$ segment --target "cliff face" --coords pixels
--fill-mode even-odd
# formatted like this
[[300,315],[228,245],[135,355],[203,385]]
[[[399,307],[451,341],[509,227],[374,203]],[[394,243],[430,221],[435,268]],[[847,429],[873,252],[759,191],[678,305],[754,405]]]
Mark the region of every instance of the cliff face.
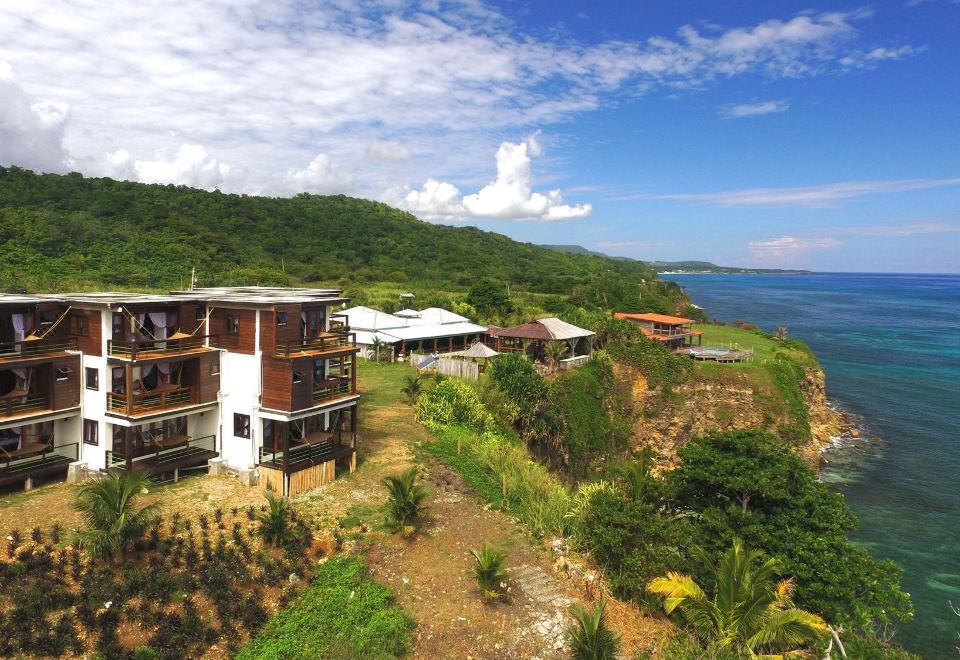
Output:
[[[744,372],[731,370],[711,379],[699,379],[678,388],[671,394],[665,394],[658,389],[649,388],[643,375],[636,370],[618,369],[618,376],[633,381],[633,397],[636,414],[631,442],[638,448],[648,445],[655,451],[660,467],[671,468],[677,464],[677,450],[693,438],[714,431],[727,431],[758,428],[775,432],[780,419],[773,393],[768,389],[761,387]],[[815,469],[819,468],[821,447],[848,427],[843,415],[831,409],[826,399],[823,372],[818,368],[805,369],[805,378],[800,385],[808,409],[812,441],[797,448],[798,453]]]

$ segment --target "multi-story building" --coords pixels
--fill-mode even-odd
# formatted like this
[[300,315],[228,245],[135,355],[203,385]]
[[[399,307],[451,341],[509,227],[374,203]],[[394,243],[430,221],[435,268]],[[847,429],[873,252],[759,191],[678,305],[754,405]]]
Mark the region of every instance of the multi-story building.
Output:
[[[355,336],[334,309],[345,301],[338,290],[237,287],[191,290],[162,295],[107,293],[0,297],[0,369],[11,363],[10,388],[0,371],[0,401],[9,400],[12,415],[0,417],[1,446],[0,483],[51,475],[73,462],[90,470],[120,469],[178,476],[182,470],[205,469],[209,463],[248,474],[255,469],[262,486],[290,495],[332,480],[338,461],[352,470],[355,464],[357,409]],[[32,369],[33,379],[23,377],[24,362]]]

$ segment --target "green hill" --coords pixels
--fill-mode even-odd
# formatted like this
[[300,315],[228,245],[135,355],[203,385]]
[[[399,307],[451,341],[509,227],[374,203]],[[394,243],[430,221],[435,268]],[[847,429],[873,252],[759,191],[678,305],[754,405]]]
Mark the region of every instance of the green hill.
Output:
[[70,175],[37,174],[18,168],[0,168],[0,287],[6,290],[50,291],[98,288],[167,289],[184,285],[195,267],[199,285],[261,284],[266,285],[355,284],[387,282],[464,291],[478,279],[491,278],[520,290],[571,297],[576,304],[607,307],[610,301],[643,302],[646,307],[661,307],[682,295],[674,284],[656,282],[655,271],[640,261],[610,259],[604,256],[566,254],[470,227],[453,227],[428,223],[381,203],[341,196],[300,195],[287,199],[208,192],[181,186],[144,184]]
[[[657,272],[683,272],[727,274],[785,274],[808,273],[812,271],[787,269],[767,269],[719,266],[710,262],[693,260],[672,262],[660,261],[650,261],[645,263]],[[545,244],[541,246],[549,249],[570,254],[598,256],[620,261],[635,261],[630,258],[606,255],[600,252],[592,251],[580,245],[551,245]]]

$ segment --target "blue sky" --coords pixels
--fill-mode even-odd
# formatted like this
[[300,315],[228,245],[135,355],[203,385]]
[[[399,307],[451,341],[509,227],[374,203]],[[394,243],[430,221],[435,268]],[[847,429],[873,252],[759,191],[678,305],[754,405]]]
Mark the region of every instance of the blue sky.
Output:
[[342,193],[388,201],[429,221],[475,225],[530,242],[578,244],[608,253],[646,259],[703,259],[729,265],[877,271],[952,272],[960,271],[960,76],[959,3],[943,0],[852,3],[665,2],[605,3],[440,1],[404,4],[386,0],[355,3],[153,0],[124,5],[47,0],[0,4],[0,124],[0,163],[255,194]]

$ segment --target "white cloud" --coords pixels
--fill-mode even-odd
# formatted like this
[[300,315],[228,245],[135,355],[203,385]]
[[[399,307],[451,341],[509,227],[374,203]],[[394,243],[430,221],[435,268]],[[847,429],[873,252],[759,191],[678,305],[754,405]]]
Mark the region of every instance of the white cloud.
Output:
[[410,160],[413,154],[410,148],[395,141],[375,141],[370,143],[367,147],[366,152],[366,156],[368,160],[390,163],[404,162]]
[[288,188],[293,192],[308,192],[318,194],[333,194],[350,192],[356,180],[351,174],[341,171],[336,168],[328,155],[321,153],[316,156],[304,170],[292,171],[287,174],[287,180]]
[[[516,24],[479,2],[407,4],[384,0],[355,3],[310,3],[282,0],[266,4],[250,0],[143,0],[133,3],[79,3],[72,0],[22,0],[0,4],[0,58],[16,67],[18,86],[32,99],[69,104],[71,120],[50,128],[39,116],[56,121],[58,106],[30,108],[31,119],[19,101],[1,109],[6,127],[15,106],[20,137],[26,115],[29,135],[45,135],[44,148],[5,152],[23,166],[60,170],[67,155],[93,169],[106,167],[102,154],[125,150],[134,161],[178,152],[182,145],[199,145],[231,165],[229,178],[216,166],[151,166],[146,173],[199,180],[239,191],[289,192],[284,175],[293,163],[306,163],[322,152],[346,172],[365,172],[356,189],[369,194],[397,181],[424,180],[434,171],[456,172],[472,180],[486,164],[486,154],[506,134],[521,134],[616,102],[617,97],[666,88],[696,89],[724,78],[752,74],[772,78],[804,76],[852,68],[839,62],[853,51],[870,53],[883,44],[866,43],[855,26],[864,13],[809,13],[731,28],[681,26],[674,35],[656,35],[644,40],[583,43],[524,34]],[[378,144],[386,134],[397,144]],[[61,136],[70,152],[56,148]],[[4,100],[19,98],[4,89]],[[362,168],[374,160],[384,166]]]
[[69,158],[63,144],[64,133],[69,107],[66,103],[36,100],[27,94],[14,78],[13,70],[8,62],[0,60],[0,137],[0,165],[15,165],[31,169],[56,172],[62,172],[68,170]]
[[847,68],[858,69],[867,69],[876,67],[880,62],[900,60],[917,55],[925,49],[906,45],[894,48],[882,47],[877,47],[866,52],[854,51],[843,57],[839,60],[840,64]]
[[877,237],[908,237],[925,235],[948,234],[960,233],[960,223],[938,222],[918,222],[894,225],[856,226],[831,228],[829,233],[848,236]]
[[748,246],[751,254],[755,259],[764,263],[794,263],[811,252],[830,249],[842,245],[842,242],[832,237],[810,238],[802,238],[786,235],[775,239],[750,242]]
[[419,190],[412,190],[401,196],[395,191],[387,195],[403,208],[428,219],[486,218],[520,220],[565,220],[587,217],[592,211],[592,204],[567,205],[559,190],[552,190],[544,194],[532,191],[531,158],[542,154],[539,136],[535,134],[520,143],[503,142],[496,153],[497,171],[496,179],[475,193],[461,197],[460,191],[456,186],[431,179]]
[[734,105],[724,108],[721,112],[722,116],[732,119],[750,117],[775,113],[782,113],[789,109],[790,103],[786,100],[770,100],[760,102]]
[[885,194],[956,186],[960,185],[960,178],[945,178],[941,179],[912,179],[881,181],[860,181],[842,182],[818,186],[775,188],[760,188],[704,193],[644,194],[619,195],[618,200],[644,199],[701,202],[722,207],[787,207],[832,208],[839,206],[841,202],[860,198],[868,195]]
[[[146,183],[170,183],[208,189],[220,188],[224,183],[230,168],[208,154],[204,146],[193,144],[182,144],[173,157],[160,154],[153,160],[138,160],[133,163],[132,169],[139,181]],[[130,157],[123,149],[107,156],[110,165],[119,169],[125,168]]]

